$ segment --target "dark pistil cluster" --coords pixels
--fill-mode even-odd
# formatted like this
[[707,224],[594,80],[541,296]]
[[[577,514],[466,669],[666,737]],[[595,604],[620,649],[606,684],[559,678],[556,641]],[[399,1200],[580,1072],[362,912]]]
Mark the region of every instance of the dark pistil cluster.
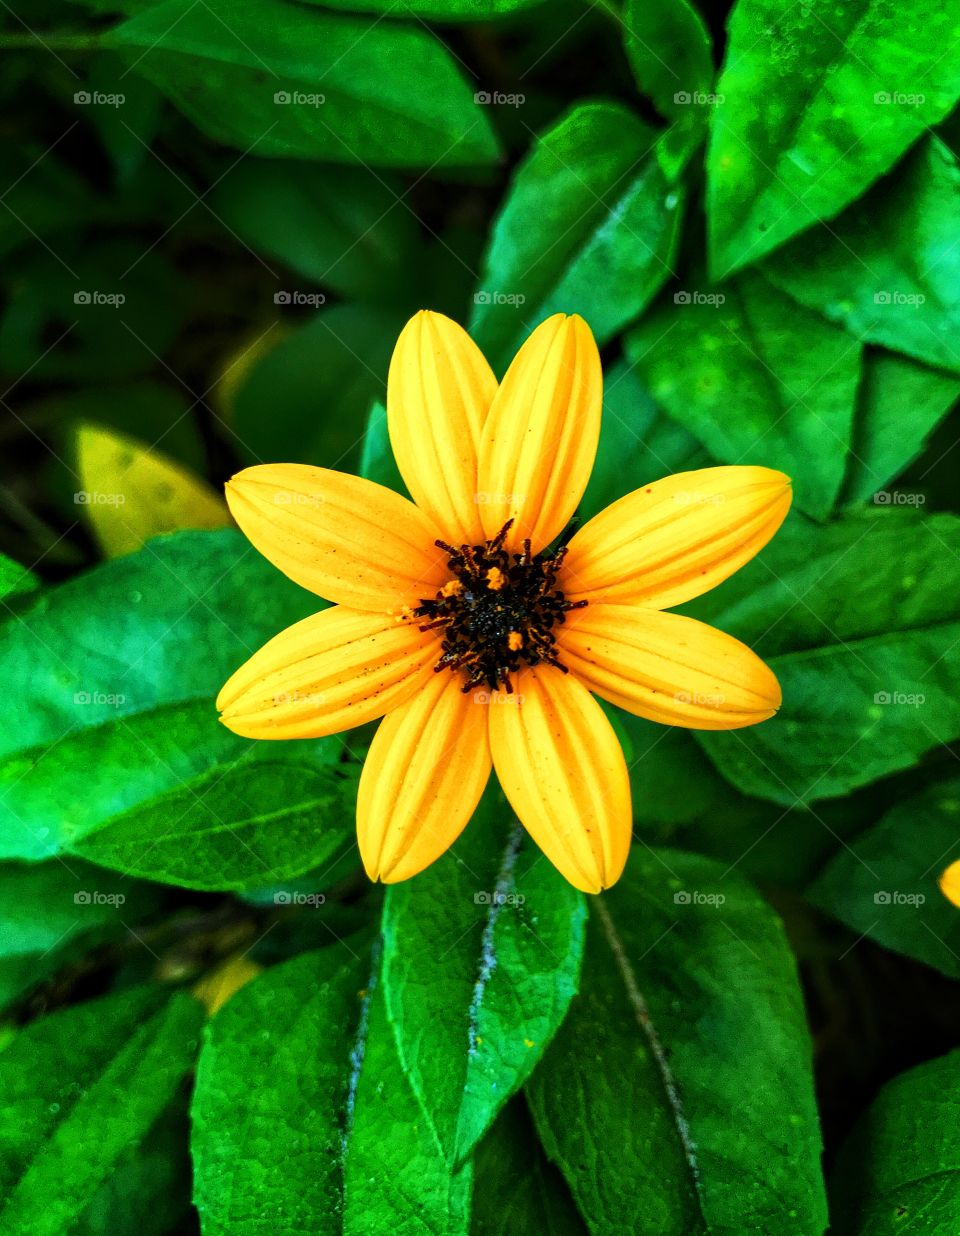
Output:
[[462,670],[466,676],[464,693],[484,684],[495,690],[512,691],[511,675],[524,666],[547,662],[566,672],[557,655],[553,626],[564,621],[567,611],[585,606],[587,601],[568,602],[555,582],[566,552],[566,545],[549,554],[532,554],[530,541],[525,539],[521,553],[510,553],[503,547],[512,519],[492,539],[483,544],[455,547],[437,539],[436,544],[449,554],[448,562],[453,578],[433,597],[407,613],[410,620],[421,619],[420,630],[443,629],[442,654],[435,669]]

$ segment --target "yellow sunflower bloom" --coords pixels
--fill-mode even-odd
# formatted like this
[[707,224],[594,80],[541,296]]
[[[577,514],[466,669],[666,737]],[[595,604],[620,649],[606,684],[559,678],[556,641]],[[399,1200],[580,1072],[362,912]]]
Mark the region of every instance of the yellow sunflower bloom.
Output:
[[788,477],[763,467],[727,466],[674,475],[634,491],[593,518],[559,549],[551,547],[575,513],[593,466],[600,431],[602,379],[598,350],[587,324],[578,316],[553,315],[530,334],[499,385],[479,349],[460,325],[426,310],[409,321],[397,341],[388,376],[388,428],[397,463],[414,502],[366,479],[317,467],[283,464],[247,468],[226,486],[230,510],[253,545],[288,577],[335,604],[275,636],[230,678],[217,700],[224,724],[244,737],[277,739],[321,737],[381,718],[360,779],[357,812],[359,850],[369,878],[395,883],[423,871],[457,839],[481,797],[492,767],[518,817],[552,863],[575,887],[594,894],[616,882],[627,860],[632,818],[628,771],[614,731],[594,695],[661,724],[729,730],[769,719],[781,704],[779,685],[770,669],[743,643],[694,619],[663,612],[719,584],[757,553],[780,527],[792,500]]

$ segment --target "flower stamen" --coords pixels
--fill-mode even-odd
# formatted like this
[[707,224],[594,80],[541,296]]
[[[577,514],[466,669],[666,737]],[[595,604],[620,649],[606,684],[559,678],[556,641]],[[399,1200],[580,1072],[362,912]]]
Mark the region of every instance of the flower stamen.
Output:
[[442,651],[434,671],[448,668],[465,674],[464,694],[484,683],[493,690],[512,691],[510,675],[524,666],[547,662],[566,672],[558,657],[553,627],[564,621],[566,612],[585,606],[587,601],[568,602],[555,582],[567,550],[565,545],[551,554],[533,554],[530,539],[523,540],[521,553],[511,553],[503,547],[513,520],[508,520],[497,535],[483,544],[454,546],[437,539],[436,545],[445,550],[453,577],[430,599],[423,599],[408,617],[419,622],[420,631],[443,630]]

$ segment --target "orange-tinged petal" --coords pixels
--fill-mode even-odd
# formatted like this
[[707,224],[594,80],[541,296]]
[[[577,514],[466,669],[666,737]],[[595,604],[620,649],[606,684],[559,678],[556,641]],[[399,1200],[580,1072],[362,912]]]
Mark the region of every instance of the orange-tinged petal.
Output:
[[330,600],[359,609],[388,611],[433,595],[449,576],[444,553],[433,544],[437,534],[424,514],[405,498],[368,480],[327,469],[295,464],[270,464],[251,467],[235,475],[226,486],[228,504],[237,523],[260,553],[298,584]]
[[217,703],[224,725],[245,737],[278,739],[320,737],[375,720],[403,702],[430,678],[441,651],[438,638],[389,616],[335,606],[308,617],[278,634],[237,670],[221,690]]
[[762,549],[781,525],[791,503],[790,481],[784,474],[763,467],[727,466],[675,474],[629,494],[603,510],[572,537],[561,574],[561,586],[571,599],[587,598],[635,602],[659,609],[678,605],[718,585]]
[[519,349],[493,400],[481,436],[478,482],[482,518],[487,537],[494,537],[508,519],[515,519],[506,544],[516,550],[527,536],[537,553],[561,532],[573,514],[587,484],[597,450],[602,402],[602,374],[598,351],[590,329],[581,317],[556,314],[542,322]]
[[390,365],[387,388],[387,416],[390,437],[397,465],[417,505],[428,515],[439,535],[454,544],[483,542],[484,536],[478,500],[477,461],[481,429],[498,385],[496,379],[481,351],[462,327],[444,315],[422,310],[408,322],[398,339]]
[[467,824],[484,790],[491,769],[484,693],[464,693],[462,676],[442,670],[405,704],[385,718],[375,734],[360,779],[357,804],[358,843],[365,868],[370,878],[392,884],[418,874],[449,848]]
[[733,637],[694,619],[641,606],[600,602],[569,615],[566,624],[556,629],[560,661],[595,693],[626,710],[659,723],[698,729],[720,730],[742,728],[770,718],[781,704],[781,692],[773,672],[751,649]]
[[617,882],[625,864],[631,839],[632,814],[629,780],[623,755],[612,727],[595,700],[577,679],[548,664],[523,669],[513,680],[515,694],[494,693],[489,707],[491,752],[498,778],[519,819],[544,853],[570,883],[592,894]]

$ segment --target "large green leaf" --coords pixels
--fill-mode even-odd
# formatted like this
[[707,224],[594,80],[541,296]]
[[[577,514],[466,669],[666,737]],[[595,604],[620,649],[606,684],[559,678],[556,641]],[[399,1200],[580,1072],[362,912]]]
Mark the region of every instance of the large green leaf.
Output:
[[960,634],[956,597],[960,588],[960,559],[957,555],[958,521],[952,515],[925,517],[905,508],[859,512],[820,529],[801,520],[789,521],[759,558],[690,609],[743,639],[767,659],[780,680],[785,700],[777,718],[741,732],[696,734],[712,759],[738,789],[790,806],[842,794],[892,772],[911,767],[929,749],[960,736],[960,694],[957,690],[957,641]]
[[839,1236],[885,1236],[892,1232],[952,1233],[960,1229],[960,1167],[958,1163],[958,1090],[960,1086],[960,1052],[955,1051],[904,1072],[886,1084],[840,1150],[831,1179],[832,1232]]
[[623,105],[603,102],[579,103],[541,137],[519,167],[492,231],[471,318],[471,332],[492,360],[505,365],[530,329],[553,312],[580,313],[588,322],[601,344],[641,313],[671,274],[681,215],[682,190],[671,188],[653,152],[656,134]]
[[685,0],[626,0],[622,17],[625,50],[639,88],[650,95],[659,113],[671,123],[671,129],[657,145],[657,155],[668,177],[677,176],[689,154],[702,138],[716,97],[711,93],[714,71],[710,35],[698,11]]
[[829,514],[841,485],[850,446],[859,368],[859,346],[840,329],[804,309],[752,272],[714,291],[693,290],[675,293],[672,303],[663,303],[627,335],[627,352],[652,395],[722,463],[751,463],[780,468],[793,478],[798,506],[819,519]]
[[583,896],[566,883],[518,829],[511,831],[500,794],[491,792],[466,833],[444,857],[414,881],[389,887],[384,910],[384,993],[402,1061],[432,1131],[449,1161],[457,1162],[469,1153],[507,1099],[528,1078],[563,1018],[578,981],[586,905]]
[[763,265],[769,278],[802,304],[820,311],[859,338],[903,352],[934,366],[960,372],[960,254],[956,241],[960,212],[960,166],[950,149],[934,137],[913,151],[905,163],[832,224],[809,232]]
[[351,1057],[351,1095],[347,1107],[343,1223],[344,1236],[377,1236],[394,1231],[411,1236],[466,1236],[469,1228],[472,1175],[471,1162],[453,1171],[438,1148],[402,1068],[375,966],[366,994],[367,1003]]
[[276,0],[230,0],[216,10],[189,0],[167,0],[128,19],[105,37],[108,45],[124,53],[135,70],[154,82],[208,137],[259,155],[432,168],[491,163],[499,151],[485,110],[474,103],[473,92],[444,46],[425,29],[331,14]]
[[724,102],[715,112],[708,158],[708,212],[712,270],[719,276],[752,262],[819,220],[832,218],[882,174],[930,126],[949,113],[960,91],[960,52],[954,14],[935,0],[907,0],[896,8],[881,0],[853,0],[846,4],[784,6],[777,0],[740,0],[731,11],[726,59],[717,89]]
[[[291,268],[298,275],[345,295],[390,302],[406,297],[420,247],[417,221],[403,198],[404,187],[362,168],[334,168],[298,162],[248,158],[235,165],[216,186],[210,198],[219,218],[256,252]],[[287,290],[282,279],[278,283],[278,292]]]
[[868,349],[865,354],[851,451],[841,499],[846,504],[871,498],[877,505],[889,505],[894,496],[885,486],[921,454],[927,437],[960,396],[960,378],[928,368],[896,353]]
[[304,954],[264,973],[239,992],[211,1023],[201,1055],[193,1106],[196,1200],[205,1233],[270,1234],[285,1226],[287,1230],[343,1231],[348,1236],[372,1236],[390,1230],[464,1236],[469,1208],[470,1170],[452,1175],[435,1147],[399,1065],[378,982],[377,964],[343,946]]
[[343,752],[339,739],[297,744],[256,744],[230,734],[217,720],[213,699],[228,675],[277,630],[320,607],[318,600],[284,580],[233,529],[207,533],[184,533],[152,541],[144,549],[43,594],[5,624],[0,663],[10,695],[5,726],[0,734],[0,857],[38,859],[77,849],[104,863],[196,887],[235,888],[303,872],[327,860],[348,835],[352,796],[330,767]]
[[960,914],[938,889],[938,877],[949,864],[960,857],[960,780],[952,779],[896,804],[874,824],[843,845],[808,889],[808,896],[816,905],[843,921],[858,934],[934,967],[955,978],[960,977]]
[[340,1206],[341,1111],[348,1095],[348,1063],[352,1030],[359,1015],[362,975],[344,947],[305,954],[265,973],[237,993],[209,1025],[199,1063],[193,1106],[192,1152],[196,1170],[195,1199],[206,1236],[222,1233],[244,1236],[278,1230],[334,1230]]
[[711,860],[680,852],[635,849],[622,880],[592,905],[581,989],[554,1043],[527,1088],[537,1126],[548,1153],[558,1162],[593,1233],[653,1231],[684,1236],[703,1231],[820,1234],[827,1221],[819,1163],[820,1139],[811,1075],[810,1047],[795,966],[780,923],[755,891]]
[[141,1141],[172,1099],[193,1062],[203,1017],[202,1006],[190,996],[178,994],[156,1011],[158,991],[135,989],[47,1016],[21,1031],[0,1055],[0,1175],[3,1185],[0,1221],[4,1231],[56,1236],[72,1229],[127,1151]]

